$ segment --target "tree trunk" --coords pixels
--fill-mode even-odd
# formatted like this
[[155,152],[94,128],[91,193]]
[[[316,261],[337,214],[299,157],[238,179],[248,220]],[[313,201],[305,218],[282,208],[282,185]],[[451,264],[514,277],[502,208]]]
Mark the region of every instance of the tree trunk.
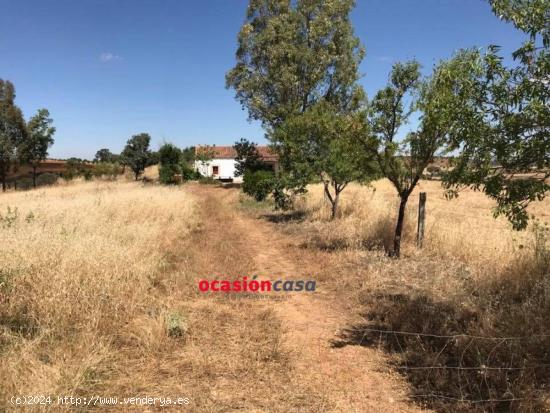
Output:
[[139,177],[139,172],[134,172],[135,176],[135,181],[137,181]]
[[331,220],[333,220],[336,218],[339,200],[339,197],[340,193],[338,192],[336,192],[334,197],[332,201],[331,216]]
[[5,190],[7,190],[5,177],[2,177],[2,191],[5,192],[7,191]]
[[325,181],[324,184],[324,192],[331,205],[331,220],[334,220],[336,216],[337,210],[338,198],[339,194],[336,190],[335,192],[335,196],[334,198],[330,192],[329,185],[329,183]]
[[33,165],[33,187],[36,188],[36,173],[37,167]]
[[400,256],[401,239],[404,221],[405,212],[406,206],[408,199],[408,194],[406,195],[401,195],[401,197],[397,221],[394,238],[393,250],[389,255],[395,258],[399,258]]

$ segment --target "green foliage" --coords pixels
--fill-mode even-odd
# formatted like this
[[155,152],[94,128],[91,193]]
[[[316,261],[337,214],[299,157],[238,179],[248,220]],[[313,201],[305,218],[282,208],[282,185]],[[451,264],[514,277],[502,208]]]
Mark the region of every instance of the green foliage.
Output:
[[529,217],[526,209],[531,202],[544,199],[550,189],[548,182],[550,175],[550,82],[550,31],[548,23],[550,12],[550,3],[542,0],[513,1],[509,0],[493,0],[491,4],[495,13],[527,34],[530,38],[512,55],[516,62],[512,67],[506,67],[497,46],[490,46],[485,54],[477,50],[465,51],[461,54],[470,56],[469,71],[475,76],[455,85],[461,102],[453,111],[453,115],[462,122],[453,132],[451,149],[460,151],[452,170],[443,177],[450,195],[455,194],[460,185],[482,190],[497,203],[495,215],[505,215],[516,229],[526,229]]
[[354,33],[349,16],[354,5],[354,0],[325,1],[321,0],[300,0],[293,2],[274,0],[259,1],[251,0],[248,8],[247,19],[239,34],[236,66],[226,74],[226,86],[235,89],[237,99],[248,112],[251,119],[259,120],[266,129],[274,149],[279,155],[282,176],[277,178],[278,182],[277,199],[281,200],[279,205],[285,208],[292,204],[293,194],[303,192],[308,174],[293,167],[298,164],[292,157],[295,151],[287,147],[289,137],[282,142],[278,140],[277,129],[291,118],[298,116],[322,101],[330,103],[338,113],[349,113],[359,108],[365,92],[356,82],[359,78],[358,67],[365,53]]
[[112,164],[118,161],[120,156],[112,153],[109,149],[105,148],[104,148],[97,151],[94,158],[94,162],[107,164],[108,163]]
[[38,175],[36,179],[36,182],[37,186],[47,186],[56,184],[59,178],[58,175],[51,173],[43,173],[39,175]]
[[166,332],[169,337],[176,338],[184,338],[188,328],[184,317],[178,312],[172,312],[167,315],[165,320],[165,324]]
[[235,176],[243,176],[247,170],[251,172],[262,170],[270,170],[271,168],[263,162],[260,154],[257,149],[257,145],[242,137],[240,140],[235,143],[234,147],[237,153],[235,160],[237,162],[235,168],[236,169]]
[[183,161],[180,164],[180,168],[182,176],[182,179],[187,181],[190,180],[196,180],[200,178],[201,176],[199,172],[197,171],[185,161],[181,160]]
[[354,0],[325,1],[321,0],[300,0],[293,2],[274,0],[259,1],[251,0],[248,7],[247,18],[238,35],[237,65],[226,75],[226,86],[235,89],[238,101],[248,110],[250,118],[261,121],[264,126],[271,128],[285,121],[288,117],[304,111],[320,99],[325,99],[339,107],[348,107],[356,103],[363,96],[363,92],[356,84],[358,77],[358,68],[364,54],[358,38],[354,36],[349,16],[354,5]]
[[87,164],[85,160],[78,158],[72,158],[67,159],[67,166],[66,170],[62,174],[63,178],[67,180],[71,180],[79,176],[84,176],[86,180],[91,179],[92,175],[90,168]]
[[0,79],[0,180],[2,183],[2,189],[6,191],[6,179],[10,170],[17,162],[17,153],[23,143],[27,137],[27,128],[21,110],[15,104],[15,88],[11,82]]
[[182,162],[186,163],[186,164],[192,166],[195,160],[195,148],[196,147],[192,146],[191,147],[187,147],[182,150]]
[[110,180],[114,180],[118,175],[122,174],[123,168],[118,163],[108,162],[97,162],[93,170],[93,174],[97,177],[105,178]]
[[307,109],[303,114],[292,117],[278,127],[273,136],[285,149],[285,159],[292,161],[285,169],[293,171],[295,175],[302,176],[305,181],[310,182],[314,179],[319,179],[324,185],[325,194],[332,207],[332,218],[336,217],[339,198],[340,194],[350,182],[357,181],[368,182],[378,176],[373,154],[363,149],[359,136],[366,134],[368,126],[362,114],[358,112],[350,113],[339,113],[334,106],[326,102],[321,102]]
[[272,193],[275,204],[275,209],[285,211],[294,209],[294,204],[296,197],[307,192],[306,188],[308,181],[304,176],[295,175],[292,171],[288,172],[279,172],[275,177],[273,184],[273,189]]
[[133,172],[136,180],[138,180],[139,176],[150,162],[151,152],[149,148],[151,138],[146,132],[133,136],[129,139],[121,155],[121,159],[124,165],[129,166]]
[[181,173],[180,164],[182,155],[181,150],[174,145],[167,143],[162,145],[158,152],[159,154],[160,167],[159,168],[159,179],[161,183],[166,184],[172,184],[176,183],[174,175]]
[[271,171],[261,170],[255,171],[245,170],[243,178],[243,192],[253,197],[258,202],[264,201],[273,189],[274,181],[274,173]]
[[151,151],[148,158],[146,163],[146,167],[159,164],[160,162],[160,155],[158,151]]
[[[394,239],[392,255],[398,257],[400,252],[400,244],[406,205],[409,197],[416,186],[427,166],[432,162],[437,151],[445,151],[454,133],[466,122],[470,120],[470,116],[462,105],[461,92],[458,86],[462,84],[472,84],[475,74],[471,69],[472,55],[461,53],[450,60],[441,62],[435,67],[431,76],[423,79],[420,74],[420,65],[415,61],[395,64],[391,72],[389,84],[375,95],[369,109],[369,118],[371,130],[365,143],[366,147],[373,152],[381,171],[391,182],[400,198],[400,204]],[[418,128],[410,133],[402,140],[398,139],[399,130],[415,112],[421,118]],[[464,111],[462,118],[454,115],[460,110]]]
[[[31,118],[27,125],[27,135],[21,145],[19,153],[21,161],[28,163],[35,169],[39,163],[47,158],[48,154],[48,149],[54,142],[53,136],[56,130],[55,127],[51,126],[53,122],[47,109],[39,109],[36,115]],[[33,173],[33,186],[36,186],[36,174],[34,169]]]

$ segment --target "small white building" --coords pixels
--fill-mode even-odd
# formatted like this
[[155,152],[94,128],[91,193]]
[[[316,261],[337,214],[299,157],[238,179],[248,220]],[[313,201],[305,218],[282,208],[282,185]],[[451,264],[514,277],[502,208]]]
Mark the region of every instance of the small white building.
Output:
[[[196,147],[196,152],[207,151],[213,156],[209,162],[195,161],[195,169],[203,176],[224,181],[234,182],[238,183],[242,182],[242,176],[236,177],[235,174],[237,161],[234,159],[238,156],[233,146],[204,146],[200,145]],[[278,163],[278,158],[276,154],[272,152],[268,146],[257,146],[257,149],[263,161],[274,168],[276,170]]]

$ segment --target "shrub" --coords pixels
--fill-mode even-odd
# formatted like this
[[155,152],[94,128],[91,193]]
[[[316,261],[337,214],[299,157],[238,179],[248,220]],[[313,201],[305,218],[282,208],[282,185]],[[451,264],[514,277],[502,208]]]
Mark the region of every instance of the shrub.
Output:
[[168,337],[177,338],[183,338],[187,330],[187,326],[183,317],[180,313],[175,312],[169,314],[166,318],[166,329]]
[[118,163],[104,162],[100,162],[95,165],[93,172],[96,177],[106,178],[112,180],[116,179],[118,175],[122,174],[123,169]]
[[161,165],[159,168],[159,179],[161,183],[166,185],[175,184],[176,182],[174,176],[180,172],[178,166],[169,164],[170,165]]
[[33,187],[33,182],[31,178],[21,178],[17,180],[16,186],[18,190],[25,190],[32,189]]
[[175,175],[180,173],[180,165],[179,165],[181,158],[181,150],[174,145],[168,143],[163,145],[162,145],[158,152],[159,156],[160,165],[159,170],[159,179],[161,183],[166,184],[172,184],[176,183],[174,176]]
[[243,179],[243,192],[253,197],[256,201],[260,202],[266,199],[269,194],[274,188],[274,173],[271,171],[260,170],[255,172],[245,171]]
[[38,175],[36,180],[37,184],[37,186],[47,186],[56,184],[59,178],[58,175],[51,173],[45,173]]
[[184,162],[180,166],[183,181],[184,180],[195,180],[200,179],[201,176],[199,172],[193,169],[189,164]]

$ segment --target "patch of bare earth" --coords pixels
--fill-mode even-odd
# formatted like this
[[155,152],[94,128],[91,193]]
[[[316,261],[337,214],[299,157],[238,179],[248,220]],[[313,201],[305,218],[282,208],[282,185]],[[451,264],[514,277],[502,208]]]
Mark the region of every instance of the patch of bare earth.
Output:
[[[226,307],[233,316],[227,322],[242,325],[243,321],[250,324],[239,344],[244,362],[255,363],[245,375],[239,378],[251,382],[254,377],[262,381],[243,391],[242,382],[231,371],[228,375],[220,374],[211,384],[219,398],[229,400],[226,406],[246,411],[363,412],[413,412],[426,411],[407,400],[408,390],[402,378],[391,369],[383,352],[376,349],[357,346],[335,347],[331,345],[342,328],[357,321],[350,318],[353,313],[328,290],[323,288],[323,281],[317,275],[325,274],[331,255],[297,248],[295,240],[276,228],[276,224],[240,211],[238,207],[238,191],[231,189],[195,185],[187,188],[201,201],[204,225],[190,255],[196,260],[195,266],[205,277],[218,275],[241,277],[247,275],[258,275],[259,279],[317,279],[317,292],[292,293],[279,300],[232,299],[225,295],[207,295],[196,304],[217,312]],[[276,355],[268,359],[246,358],[253,340],[257,340],[258,350],[265,352],[265,347],[277,342]],[[247,318],[243,315],[251,312],[264,316]],[[262,323],[271,323],[276,329],[262,327]],[[239,308],[241,316],[237,315],[234,308]]]

